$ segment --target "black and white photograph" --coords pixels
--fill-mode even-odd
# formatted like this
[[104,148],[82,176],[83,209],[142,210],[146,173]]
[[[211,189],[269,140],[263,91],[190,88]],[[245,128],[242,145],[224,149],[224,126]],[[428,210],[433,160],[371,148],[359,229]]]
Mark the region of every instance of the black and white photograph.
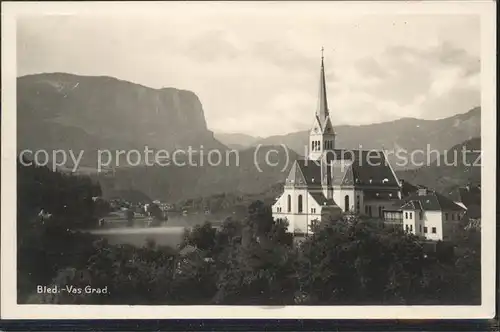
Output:
[[495,3],[490,1],[388,3],[298,2],[210,2],[132,3],[2,4],[2,46],[10,45],[2,61],[2,137],[2,315],[17,318],[77,318],[98,313],[110,318],[155,317],[254,317],[393,318],[488,317],[494,315],[496,134]]

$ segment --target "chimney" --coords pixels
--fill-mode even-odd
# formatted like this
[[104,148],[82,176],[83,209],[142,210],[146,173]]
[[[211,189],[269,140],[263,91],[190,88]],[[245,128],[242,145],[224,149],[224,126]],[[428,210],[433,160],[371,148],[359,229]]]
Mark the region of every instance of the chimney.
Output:
[[427,195],[427,188],[419,188],[418,191],[418,196],[423,196]]

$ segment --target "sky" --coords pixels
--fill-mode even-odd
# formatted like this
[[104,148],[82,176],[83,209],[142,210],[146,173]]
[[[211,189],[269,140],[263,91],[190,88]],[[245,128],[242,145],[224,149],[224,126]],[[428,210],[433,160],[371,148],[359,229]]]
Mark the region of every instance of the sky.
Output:
[[17,27],[17,76],[46,72],[65,72],[83,75],[110,76],[155,88],[172,87],[194,91],[201,101],[209,129],[215,132],[242,133],[257,136],[284,134],[311,128],[317,104],[321,51],[324,46],[328,102],[334,126],[344,124],[366,124],[389,121],[404,117],[436,119],[463,113],[480,104],[480,18],[472,15],[391,15],[385,14],[361,15],[336,15],[317,6],[299,13],[283,6],[277,10],[240,10],[191,12],[187,10],[162,11],[153,15],[80,15],[19,17]]

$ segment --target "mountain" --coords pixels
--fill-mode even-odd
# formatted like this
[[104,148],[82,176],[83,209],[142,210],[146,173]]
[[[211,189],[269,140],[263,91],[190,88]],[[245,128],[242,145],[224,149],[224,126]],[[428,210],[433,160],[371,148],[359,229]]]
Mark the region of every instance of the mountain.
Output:
[[[435,149],[441,154],[456,144],[481,135],[481,110],[479,106],[465,113],[438,120],[424,120],[412,118],[404,118],[389,122],[355,126],[349,125],[335,126],[336,138],[336,148],[357,149],[362,145],[362,149],[380,149],[400,151],[408,156],[413,152],[419,150],[425,151]],[[306,149],[308,145],[309,131],[302,131],[285,135],[271,136],[258,141],[254,144],[271,145],[277,145],[284,144],[295,151],[300,155],[306,155]],[[393,167],[397,169],[416,168],[412,163],[400,164],[395,164],[396,159],[389,154],[389,159],[393,163]],[[417,165],[426,158],[418,153],[414,155],[414,160]]]
[[457,188],[468,185],[481,185],[481,168],[480,164],[481,160],[481,138],[474,138],[454,146],[438,159],[428,165],[414,169],[397,171],[396,173],[399,178],[414,184],[423,185],[449,196],[456,196]]
[[26,75],[17,79],[17,101],[18,149],[76,149],[85,151],[85,156],[95,154],[95,149],[138,149],[143,152],[145,146],[155,149],[164,149],[168,151],[189,146],[225,149],[223,145],[214,138],[212,132],[208,130],[200,100],[193,92],[171,88],[155,89],[105,76],[80,76],[62,73]]
[[[173,162],[165,166],[154,166],[118,167],[113,174],[92,174],[100,183],[105,197],[127,196],[131,199],[159,199],[171,202],[223,193],[259,194],[266,191],[271,186],[284,180],[294,160],[303,155],[308,139],[308,131],[264,138],[235,134],[214,134],[207,128],[202,105],[193,92],[171,88],[155,89],[109,77],[94,77],[57,73],[22,76],[17,79],[18,149],[62,149],[83,150],[85,154],[84,166],[96,166],[96,149],[143,151],[146,144],[149,148],[169,150],[203,147],[203,151],[194,154],[195,164],[189,163],[187,156],[180,159],[188,165]],[[439,120],[402,119],[390,122],[361,126],[336,126],[338,148],[358,148],[360,144],[365,148],[405,149],[410,153],[421,149],[425,152],[427,147],[437,150],[441,155],[433,155],[431,162],[435,162],[446,155],[445,151],[456,144],[480,136],[480,107],[466,113]],[[436,189],[446,190],[478,177],[477,169],[444,167],[430,162],[429,166],[397,174],[413,183],[423,184]],[[213,163],[209,151],[220,153],[220,159]],[[415,155],[415,162],[425,161],[425,153]],[[238,147],[237,155],[228,155],[228,148]],[[410,168],[415,165],[407,163],[403,165],[393,164],[396,168]],[[285,151],[279,144],[285,144],[293,150]],[[465,144],[478,144],[474,139]]]
[[114,175],[106,174],[95,175],[96,179],[100,182],[105,198],[115,197],[117,193],[133,190],[138,190],[151,198],[169,202],[175,202],[185,199],[210,196],[215,194],[230,193],[258,194],[266,191],[274,184],[284,181],[293,163],[299,156],[293,151],[286,151],[281,147],[266,146],[259,148],[251,148],[231,154],[222,153],[220,162],[210,164],[206,155],[201,158],[193,158],[193,164],[180,162],[164,166],[137,167],[117,169]]
[[263,139],[260,137],[256,137],[249,135],[245,134],[233,133],[215,133],[214,135],[217,140],[222,143],[228,147],[232,149],[242,150],[251,146],[255,145],[258,141]]

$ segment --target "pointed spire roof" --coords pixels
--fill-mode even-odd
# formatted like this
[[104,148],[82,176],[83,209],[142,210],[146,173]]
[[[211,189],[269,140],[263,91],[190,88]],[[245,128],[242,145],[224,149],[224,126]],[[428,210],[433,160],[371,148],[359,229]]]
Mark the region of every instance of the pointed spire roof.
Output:
[[318,108],[316,114],[319,118],[322,124],[324,122],[326,118],[329,114],[327,99],[326,88],[326,84],[324,66],[324,58],[323,54],[324,48],[322,48],[321,64],[320,77],[319,93],[318,104]]

